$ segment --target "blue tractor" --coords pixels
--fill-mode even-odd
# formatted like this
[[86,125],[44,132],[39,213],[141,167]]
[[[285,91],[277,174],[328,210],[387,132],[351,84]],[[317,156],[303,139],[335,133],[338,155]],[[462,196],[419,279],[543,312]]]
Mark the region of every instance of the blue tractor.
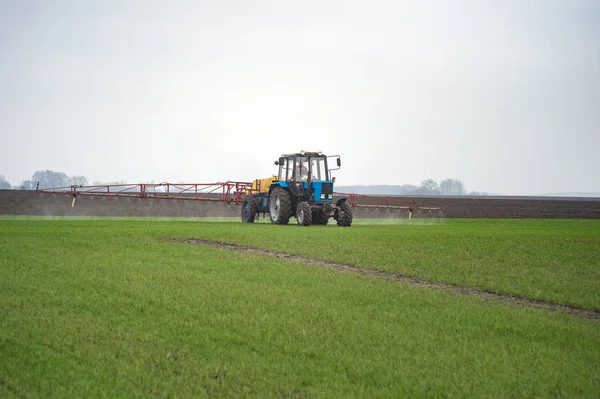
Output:
[[[353,216],[351,207],[346,198],[340,198],[333,204],[334,182],[331,176],[331,171],[339,169],[342,163],[339,156],[326,156],[319,152],[302,152],[292,154],[283,154],[275,163],[279,168],[278,176],[272,178],[255,180],[254,192],[245,196],[242,205],[241,216],[244,223],[253,223],[257,215],[261,213],[268,213],[273,224],[288,224],[291,217],[295,217],[299,226],[322,225],[327,225],[330,218],[334,218],[339,226],[347,227],[351,225]],[[336,167],[329,169],[328,160],[335,160]]]

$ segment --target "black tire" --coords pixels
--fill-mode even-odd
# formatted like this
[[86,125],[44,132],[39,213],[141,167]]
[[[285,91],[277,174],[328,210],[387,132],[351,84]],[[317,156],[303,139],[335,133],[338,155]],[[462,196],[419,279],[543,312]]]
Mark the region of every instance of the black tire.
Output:
[[244,197],[241,208],[241,217],[243,223],[254,223],[257,212],[258,207],[254,198],[251,194]]
[[343,201],[338,205],[337,220],[337,225],[343,227],[347,227],[351,226],[353,217],[352,209],[350,205],[347,201]]
[[292,213],[290,193],[286,189],[279,187],[275,187],[272,191],[269,197],[269,212],[271,223],[284,225],[288,223]]
[[312,212],[312,224],[315,225],[327,225],[329,220],[329,214],[324,211],[326,210],[322,209],[319,209]]
[[305,201],[302,201],[298,203],[296,210],[296,218],[299,226],[310,226],[312,222],[312,214],[309,203]]

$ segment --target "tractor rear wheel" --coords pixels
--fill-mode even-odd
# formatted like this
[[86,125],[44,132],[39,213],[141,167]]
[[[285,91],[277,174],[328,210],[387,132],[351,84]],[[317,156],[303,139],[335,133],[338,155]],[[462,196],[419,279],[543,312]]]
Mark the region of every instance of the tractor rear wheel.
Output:
[[350,205],[347,201],[343,201],[338,205],[337,216],[337,225],[343,227],[347,227],[351,226],[352,221],[353,217],[352,209]]
[[298,225],[303,226],[310,226],[312,221],[312,215],[311,211],[310,206],[307,201],[302,201],[298,203],[296,211],[296,216]]
[[315,225],[327,225],[329,220],[329,214],[324,210],[326,209],[319,209],[312,212],[312,224]]
[[243,223],[254,223],[257,212],[258,207],[254,198],[251,194],[244,197],[241,208],[241,217]]
[[289,192],[283,188],[279,187],[275,187],[272,191],[269,197],[269,211],[271,222],[274,224],[280,224],[284,225],[288,223],[292,213],[291,200]]

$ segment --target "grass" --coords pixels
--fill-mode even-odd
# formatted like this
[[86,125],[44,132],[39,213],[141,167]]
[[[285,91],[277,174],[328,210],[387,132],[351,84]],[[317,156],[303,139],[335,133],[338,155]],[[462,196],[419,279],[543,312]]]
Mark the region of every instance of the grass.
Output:
[[[303,264],[187,244],[159,241],[158,237],[195,237],[240,242],[288,251],[321,248],[320,257],[336,257],[337,241],[343,243],[347,263],[357,260],[367,265],[368,256],[352,249],[352,245],[361,245],[362,252],[381,251],[387,241],[415,235],[413,246],[432,235],[428,242],[478,236],[472,230],[503,237],[502,243],[518,241],[514,236],[527,231],[535,246],[537,237],[554,237],[561,226],[568,243],[598,239],[593,226],[544,224],[540,222],[506,224],[458,222],[448,231],[446,225],[356,226],[350,229],[184,222],[0,220],[0,397],[26,397],[269,396],[366,397],[439,396],[524,396],[595,397],[600,390],[600,329],[597,322],[361,276],[340,273]],[[490,281],[507,279],[505,273],[497,273]],[[410,259],[420,252],[414,249],[403,258]],[[576,259],[597,259],[580,253]],[[488,241],[471,241],[472,248]],[[568,245],[566,251],[584,250]],[[502,250],[492,253],[502,258]],[[355,233],[358,241],[348,239]]]
[[467,286],[505,294],[600,310],[600,220],[441,220],[418,219],[411,221],[404,220],[400,225],[355,225],[348,229],[331,226],[315,226],[305,229],[294,226],[276,226],[264,223],[247,226],[240,224],[214,224],[207,230],[190,225],[186,229],[173,225],[173,229],[162,230],[156,235],[202,238],[263,248],[392,272],[460,286]]

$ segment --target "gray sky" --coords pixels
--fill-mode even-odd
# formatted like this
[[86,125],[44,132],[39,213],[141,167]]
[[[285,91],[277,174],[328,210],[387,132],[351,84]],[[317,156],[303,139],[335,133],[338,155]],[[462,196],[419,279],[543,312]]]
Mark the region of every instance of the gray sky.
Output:
[[468,190],[507,194],[600,191],[600,1],[573,0],[423,1],[46,1],[1,1],[0,6],[0,126],[1,142],[0,171],[15,186],[38,170],[48,169],[87,177],[89,181],[180,182],[245,181],[275,173],[273,162],[281,153],[313,150],[342,156],[342,169],[334,174],[339,184],[418,184],[424,179],[462,178]]

